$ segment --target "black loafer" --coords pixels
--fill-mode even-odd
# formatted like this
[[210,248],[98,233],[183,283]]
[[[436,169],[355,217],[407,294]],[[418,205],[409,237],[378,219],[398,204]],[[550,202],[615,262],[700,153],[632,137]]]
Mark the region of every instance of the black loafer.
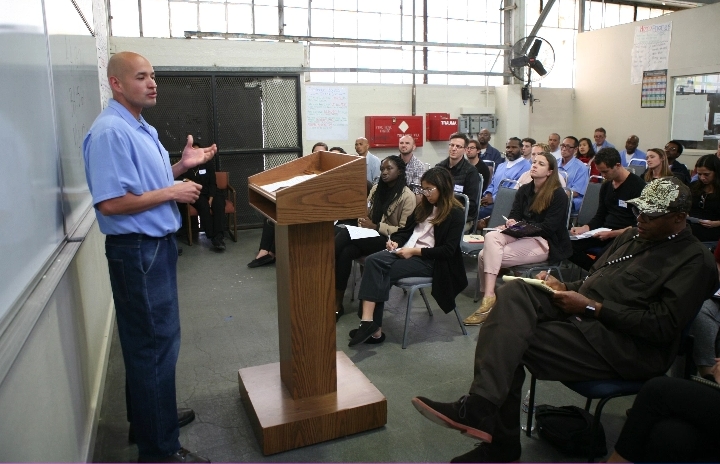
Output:
[[357,330],[354,337],[349,342],[348,346],[353,346],[363,342],[372,336],[379,328],[377,324],[372,321],[361,321],[360,327]]
[[[377,338],[376,338],[372,336],[363,342],[363,343],[368,344],[379,344],[385,341],[386,337],[385,333],[381,331],[381,336]],[[353,338],[356,334],[358,329],[354,329],[349,332],[350,339],[351,338]]]
[[[178,423],[179,427],[183,427],[188,424],[192,422],[195,418],[195,413],[193,409],[187,408],[177,408],[178,419]],[[130,424],[128,434],[128,443],[136,443],[134,429],[131,422]]]
[[247,266],[250,268],[254,268],[269,264],[271,264],[275,262],[275,257],[268,254],[269,255],[262,256],[264,257],[257,258],[250,262]]

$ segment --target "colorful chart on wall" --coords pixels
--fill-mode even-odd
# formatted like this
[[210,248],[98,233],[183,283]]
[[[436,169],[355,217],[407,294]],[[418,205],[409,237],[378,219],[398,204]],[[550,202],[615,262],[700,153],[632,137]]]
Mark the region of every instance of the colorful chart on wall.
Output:
[[641,90],[641,108],[663,108],[666,106],[667,84],[667,70],[656,70],[654,71],[644,71],[643,76]]

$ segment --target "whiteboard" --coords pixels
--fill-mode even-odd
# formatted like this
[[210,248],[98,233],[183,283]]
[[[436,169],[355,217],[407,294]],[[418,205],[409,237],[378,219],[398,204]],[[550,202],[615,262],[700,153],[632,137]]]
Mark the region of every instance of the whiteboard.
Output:
[[698,141],[702,141],[706,124],[707,98],[705,94],[693,94],[689,95],[676,95],[673,108],[671,138],[677,140]]

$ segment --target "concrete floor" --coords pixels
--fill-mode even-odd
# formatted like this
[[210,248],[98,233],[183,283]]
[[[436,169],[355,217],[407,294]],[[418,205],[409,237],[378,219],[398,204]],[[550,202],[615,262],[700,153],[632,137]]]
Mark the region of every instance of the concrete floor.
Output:
[[[181,237],[178,243],[184,249],[178,265],[182,342],[177,369],[177,399],[179,407],[192,407],[197,415],[196,421],[180,430],[180,441],[184,447],[218,462],[447,462],[453,457],[471,450],[476,442],[454,431],[442,428],[421,417],[409,401],[419,394],[440,401],[453,401],[467,393],[472,377],[474,351],[479,329],[470,327],[464,337],[453,314],[445,315],[439,308],[429,317],[419,296],[413,301],[408,349],[401,349],[405,299],[401,290],[393,289],[386,311],[383,329],[388,337],[383,344],[348,347],[348,332],[359,324],[354,312],[357,302],[351,303],[349,288],[345,300],[346,314],[337,325],[337,350],[343,350],[388,399],[388,424],[379,429],[266,457],[261,452],[240,400],[237,373],[240,368],[279,362],[275,264],[251,270],[245,265],[255,257],[260,237],[260,230],[239,231],[237,244],[227,239],[227,251],[216,254],[203,234],[199,244],[189,247]],[[137,460],[137,448],[127,442],[124,388],[124,368],[116,330],[112,345],[93,458],[94,462],[125,462]],[[523,462],[574,462],[583,458],[565,456],[535,436],[528,438],[522,435]],[[584,406],[584,399],[556,382],[538,382],[536,404]],[[602,416],[610,451],[624,422],[625,410],[633,404],[632,397],[611,400]],[[468,278],[471,284],[456,300],[463,319],[478,307],[473,301],[474,279],[473,263],[467,262]],[[437,308],[435,301],[428,295],[433,308]]]

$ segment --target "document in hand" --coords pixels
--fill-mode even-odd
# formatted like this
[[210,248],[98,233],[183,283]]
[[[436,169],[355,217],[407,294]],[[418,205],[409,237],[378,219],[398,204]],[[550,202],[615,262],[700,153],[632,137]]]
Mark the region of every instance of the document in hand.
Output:
[[356,226],[346,225],[346,227],[352,240],[364,238],[377,237],[381,235],[375,230]]
[[543,281],[543,280],[531,278],[519,277],[505,275],[503,277],[503,281],[507,282],[518,279],[522,280],[531,285],[547,293],[552,294],[556,292]]
[[463,237],[463,241],[467,243],[475,244],[480,243],[484,243],[484,237],[483,235],[475,234],[471,234],[469,235],[464,235]]
[[528,236],[535,236],[539,234],[542,230],[541,228],[532,224],[528,223],[524,221],[520,221],[513,224],[513,225],[502,230],[501,233],[517,238],[520,238]]
[[597,229],[591,230],[582,234],[576,235],[570,235],[570,239],[573,240],[578,240],[582,239],[589,238],[600,232],[608,231],[612,230],[608,228],[599,228]]

